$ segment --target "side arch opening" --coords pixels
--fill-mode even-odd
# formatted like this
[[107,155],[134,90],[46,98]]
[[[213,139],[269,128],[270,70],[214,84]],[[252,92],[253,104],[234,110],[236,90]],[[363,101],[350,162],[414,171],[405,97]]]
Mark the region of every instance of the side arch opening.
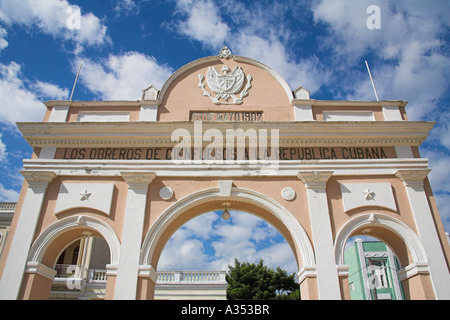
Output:
[[72,299],[83,298],[88,283],[96,283],[102,288],[102,293],[88,298],[103,298],[112,297],[115,283],[115,277],[107,278],[107,269],[115,266],[118,260],[120,248],[120,242],[111,227],[104,222],[96,218],[83,215],[78,215],[63,219],[50,226],[42,232],[32,245],[28,259],[28,271],[25,276],[24,283],[29,283],[22,286],[29,288],[27,292],[21,292],[25,299],[47,299],[51,297],[51,290],[58,286],[64,289],[65,293],[59,295],[55,298]]
[[[382,250],[370,250],[371,244],[355,243],[353,254],[357,264],[356,269],[349,268],[349,285],[351,285],[351,278],[354,273],[368,267],[368,272],[361,274],[361,295],[368,299],[377,298],[373,291],[374,287],[368,282],[374,282],[381,273],[380,269],[375,266],[384,266],[396,269],[399,285],[395,294],[396,298],[413,299],[425,299],[425,288],[431,285],[426,254],[419,238],[416,233],[400,220],[385,214],[377,213],[367,213],[355,217],[347,222],[338,233],[335,242],[335,256],[337,265],[348,265],[350,258],[346,248],[349,239],[356,236],[369,237],[369,242],[376,238],[385,244],[387,256],[390,250],[397,261],[393,260],[389,263],[382,255]],[[365,252],[364,246],[368,249]]]

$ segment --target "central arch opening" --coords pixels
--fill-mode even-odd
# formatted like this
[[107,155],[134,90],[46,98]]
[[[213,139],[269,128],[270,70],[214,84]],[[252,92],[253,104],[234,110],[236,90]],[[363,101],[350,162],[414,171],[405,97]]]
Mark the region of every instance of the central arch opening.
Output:
[[292,274],[299,270],[292,250],[282,234],[272,225],[263,219],[247,212],[230,210],[230,218],[226,220],[222,218],[222,211],[218,210],[203,214],[189,221],[176,231],[167,243],[162,253],[157,270],[227,270],[228,264],[233,264],[234,257],[240,261],[257,262],[261,259],[271,268],[278,266]]
[[[229,210],[230,215],[228,219],[222,217],[223,210],[215,210],[203,214],[188,221],[175,232],[167,242],[163,250],[158,264],[159,282],[156,287],[155,294],[155,299],[173,298],[185,298],[182,292],[176,288],[190,285],[190,295],[195,290],[197,284],[198,295],[204,298],[222,298],[226,298],[226,287],[225,274],[228,270],[228,265],[234,266],[234,258],[242,262],[257,263],[262,259],[265,266],[274,270],[278,267],[286,271],[289,275],[298,273],[298,267],[296,259],[291,247],[278,229],[263,219],[253,214],[241,211]],[[211,288],[215,288],[212,293],[208,288],[208,281]],[[198,286],[201,282],[203,286]]]
[[[152,225],[145,237],[141,251],[140,264],[146,268],[158,272],[161,267],[159,263],[161,255],[166,245],[179,229],[183,230],[180,234],[187,231],[182,227],[189,221],[206,213],[222,211],[224,202],[230,203],[227,209],[231,212],[244,212],[255,216],[266,221],[281,234],[289,246],[295,258],[297,266],[295,272],[313,269],[315,265],[314,254],[310,240],[305,230],[295,216],[278,202],[256,191],[233,187],[229,196],[223,196],[218,188],[205,189],[191,194],[179,200],[163,212]],[[153,299],[156,281],[149,278],[142,277],[138,287],[139,297],[143,299]],[[307,281],[302,277],[301,291],[308,295],[308,286],[315,286],[314,280]],[[218,215],[211,214],[210,220],[216,220]],[[260,231],[254,235],[254,241],[261,235]],[[205,251],[213,249],[212,243],[209,247],[204,248]],[[228,261],[222,260],[222,266],[227,265]],[[273,232],[273,230],[265,227],[266,232]],[[221,247],[222,251],[226,249],[226,245]],[[216,248],[220,247],[219,243],[215,243]],[[223,233],[224,238],[227,233]],[[191,245],[196,243],[191,241]]]

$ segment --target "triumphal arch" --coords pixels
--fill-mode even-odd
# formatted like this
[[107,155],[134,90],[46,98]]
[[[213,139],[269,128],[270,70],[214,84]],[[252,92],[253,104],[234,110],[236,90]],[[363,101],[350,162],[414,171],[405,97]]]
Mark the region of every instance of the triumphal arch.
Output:
[[24,182],[1,263],[0,299],[47,299],[56,275],[55,265],[62,252],[76,240],[91,236],[103,238],[109,250],[105,299],[153,299],[158,261],[165,244],[174,232],[190,219],[213,210],[239,210],[259,216],[277,228],[290,245],[298,264],[298,277],[302,299],[350,299],[348,273],[343,254],[346,240],[355,235],[368,235],[384,241],[397,256],[400,264],[398,274],[406,299],[450,299],[449,261],[450,249],[427,176],[430,171],[427,160],[420,156],[419,149],[435,123],[408,121],[405,101],[326,101],[311,99],[308,91],[301,87],[293,91],[283,79],[268,66],[246,57],[233,55],[227,47],[217,56],[205,57],[187,64],[172,75],[160,89],[151,86],[143,90],[142,99],[137,101],[49,101],[43,122],[17,124],[25,139],[35,149],[32,158],[24,161]]

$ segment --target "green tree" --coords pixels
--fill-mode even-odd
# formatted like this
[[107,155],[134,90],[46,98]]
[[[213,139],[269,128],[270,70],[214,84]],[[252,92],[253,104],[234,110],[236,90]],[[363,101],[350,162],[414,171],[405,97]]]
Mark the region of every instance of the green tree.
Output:
[[295,274],[288,275],[286,271],[278,267],[274,270],[265,266],[262,259],[257,264],[245,262],[242,263],[236,258],[234,266],[229,265],[226,279],[228,283],[227,296],[227,300],[287,300],[299,298],[299,286],[295,280]]

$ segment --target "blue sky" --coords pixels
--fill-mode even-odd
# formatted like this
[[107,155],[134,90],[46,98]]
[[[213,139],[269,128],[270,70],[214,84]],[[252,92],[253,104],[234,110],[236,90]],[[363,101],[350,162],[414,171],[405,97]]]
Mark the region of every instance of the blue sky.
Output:
[[[42,120],[45,110],[42,100],[68,99],[80,62],[83,66],[73,100],[140,100],[142,90],[152,84],[159,89],[174,71],[193,60],[216,54],[226,44],[234,54],[250,57],[266,64],[282,75],[292,89],[302,86],[311,92],[311,98],[321,100],[376,100],[364,62],[369,61],[378,94],[382,100],[409,100],[407,110],[410,120],[424,120],[437,122],[429,138],[420,149],[422,156],[430,159],[430,179],[446,229],[450,231],[450,125],[449,91],[450,77],[450,0],[313,0],[309,1],[177,0],[0,0],[0,201],[16,201],[24,178],[17,172],[22,169],[22,158],[30,158],[31,150],[15,127],[15,122]],[[187,239],[205,240],[205,247],[201,247],[211,265],[221,259],[210,259],[216,253],[213,243],[220,238],[221,219],[211,224],[209,238],[193,233]],[[256,253],[284,242],[276,236],[267,236],[267,242],[251,240],[251,233],[247,233]],[[371,4],[380,7],[379,29],[369,29],[366,24],[374,12],[366,12]],[[236,226],[240,219],[228,222]],[[267,225],[261,229],[270,230]]]
[[177,230],[165,246],[158,265],[158,270],[227,270],[229,264],[234,265],[234,258],[244,261],[257,262],[262,258],[265,264],[273,268],[279,266],[291,274],[299,271],[291,249],[279,232],[270,224],[256,216],[242,212],[230,211],[230,220],[225,220],[221,217],[222,211],[217,211],[204,214],[193,219]]

